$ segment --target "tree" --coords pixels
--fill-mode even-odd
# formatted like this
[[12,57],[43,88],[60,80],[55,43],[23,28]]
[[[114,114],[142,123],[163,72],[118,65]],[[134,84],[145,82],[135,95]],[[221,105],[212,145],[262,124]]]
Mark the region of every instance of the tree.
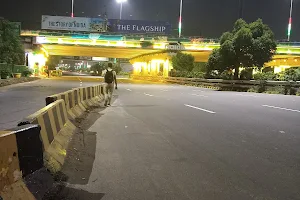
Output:
[[12,23],[6,20],[2,19],[0,19],[0,63],[5,63],[12,64],[23,65],[25,61],[25,55],[23,46],[19,36],[14,27],[15,27]]
[[190,54],[185,54],[181,52],[178,52],[177,55],[172,57],[172,61],[173,67],[175,70],[182,71],[187,71],[189,72],[193,70],[194,66],[194,61],[195,61],[194,57]]
[[252,68],[256,67],[260,69],[264,66],[265,63],[271,60],[276,50],[276,44],[272,30],[259,19],[257,21],[247,24],[244,20],[240,19],[236,21],[236,22],[232,31],[223,33],[220,39],[220,48],[213,51],[208,60],[207,67],[210,70],[217,70],[221,73],[225,71],[234,70],[234,79],[238,79],[240,67],[247,68]]
[[102,75],[102,71],[106,69],[105,64],[102,62],[100,62],[91,66],[91,71],[93,71],[95,75],[97,75],[101,76]]
[[51,55],[50,57],[49,55],[46,65],[48,66],[48,70],[56,70],[56,68],[61,61],[61,56]]

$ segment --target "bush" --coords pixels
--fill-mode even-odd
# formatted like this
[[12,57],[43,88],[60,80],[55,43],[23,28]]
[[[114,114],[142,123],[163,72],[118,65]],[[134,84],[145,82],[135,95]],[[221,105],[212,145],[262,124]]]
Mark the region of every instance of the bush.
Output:
[[3,69],[0,71],[1,79],[5,79],[11,75],[10,71],[6,69]]
[[266,91],[266,81],[262,81],[264,80],[260,81],[260,84],[256,86],[254,86],[248,89],[248,92],[263,93]]
[[277,80],[279,79],[278,75],[273,72],[268,72],[264,73],[258,72],[260,73],[257,73],[253,75],[254,80],[261,80],[268,81]]
[[195,64],[194,62],[194,67],[192,71],[197,72],[201,72],[206,73],[207,72],[207,68],[206,63],[200,62],[196,62]]
[[296,96],[300,96],[300,89],[299,87],[296,93]]
[[249,88],[247,92],[259,93],[258,92],[257,86]]
[[206,75],[202,72],[190,71],[192,72],[184,71],[177,71],[173,70],[170,74],[172,77],[176,77],[191,78],[204,78],[204,75]]
[[27,66],[21,65],[14,65],[12,68],[12,73],[21,73],[22,75],[23,71],[28,70]]
[[32,75],[33,72],[28,68],[26,69],[22,72],[22,76],[24,77],[28,77]]
[[243,80],[251,80],[253,77],[253,69],[251,68],[247,68],[243,70],[242,70],[240,74],[240,79]]
[[122,66],[121,68],[120,64],[113,64],[113,65],[112,69],[117,73],[115,74],[119,74],[122,70]]
[[233,78],[233,73],[232,75],[231,71],[225,71],[221,73],[219,77],[224,80],[232,80]]
[[106,68],[105,67],[104,63],[99,63],[94,65],[92,65],[90,70],[93,71],[94,76],[95,75],[100,75],[98,76],[102,75],[102,71]]
[[5,79],[10,76],[12,72],[12,68],[11,65],[9,65],[5,63],[0,63],[0,75],[1,79]]
[[296,89],[298,88],[291,87],[289,93],[291,95],[297,95],[298,90]]
[[142,48],[145,48],[153,46],[153,43],[149,41],[143,41],[140,43]]
[[300,68],[290,68],[281,73],[281,79],[285,80],[286,81],[300,81]]
[[275,87],[270,87],[263,93],[272,94],[281,94],[286,95],[287,93],[286,87],[281,86],[277,86]]
[[194,70],[195,65],[194,61],[195,59],[193,55],[180,52],[179,52],[176,54],[177,55],[172,57],[172,64],[174,69],[180,71],[187,71],[189,72]]

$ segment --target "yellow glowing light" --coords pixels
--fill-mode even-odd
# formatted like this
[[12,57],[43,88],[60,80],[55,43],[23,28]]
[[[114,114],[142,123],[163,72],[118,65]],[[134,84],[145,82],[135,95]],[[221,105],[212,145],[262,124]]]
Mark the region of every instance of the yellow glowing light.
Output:
[[126,46],[125,42],[121,41],[117,41],[117,46]]
[[43,47],[40,49],[45,53],[46,57],[49,57],[48,51]]
[[293,61],[297,62],[299,60],[296,59]]
[[95,39],[94,38],[91,42],[92,45],[95,45],[97,40]]

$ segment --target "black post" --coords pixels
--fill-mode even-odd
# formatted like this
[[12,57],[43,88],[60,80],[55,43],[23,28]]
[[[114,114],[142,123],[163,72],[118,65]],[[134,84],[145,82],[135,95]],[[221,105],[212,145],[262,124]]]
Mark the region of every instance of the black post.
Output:
[[239,0],[239,18],[243,18],[244,4],[244,0]]

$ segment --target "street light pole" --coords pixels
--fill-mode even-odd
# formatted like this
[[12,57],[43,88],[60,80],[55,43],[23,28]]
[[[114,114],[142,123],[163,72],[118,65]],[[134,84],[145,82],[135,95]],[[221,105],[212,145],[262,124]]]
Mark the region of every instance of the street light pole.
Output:
[[72,0],[72,7],[71,11],[72,9],[71,13],[71,17],[74,17],[74,0]]
[[290,9],[290,14],[288,28],[288,43],[290,40],[291,35],[292,23],[292,18],[293,4],[293,0],[291,0]]
[[179,37],[180,39],[182,32],[182,14],[183,0],[180,0],[180,9],[179,24],[178,29]]
[[117,0],[117,3],[120,3],[120,21],[122,19],[122,15],[123,5],[124,2],[127,2],[127,0]]
[[240,19],[243,18],[244,4],[244,0],[239,0],[239,17]]
[[121,2],[120,9],[120,21],[122,18],[122,12],[123,6],[123,2]]

